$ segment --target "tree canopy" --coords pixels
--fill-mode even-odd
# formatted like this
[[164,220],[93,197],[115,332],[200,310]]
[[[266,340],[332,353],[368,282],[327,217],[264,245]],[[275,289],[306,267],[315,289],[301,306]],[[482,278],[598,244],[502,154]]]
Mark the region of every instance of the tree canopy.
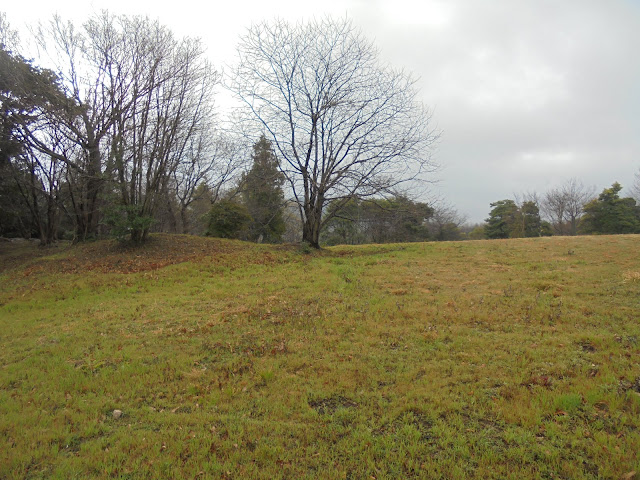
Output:
[[620,198],[619,194],[623,187],[618,182],[614,182],[610,188],[605,188],[599,196],[585,205],[584,210],[585,214],[581,222],[581,230],[586,233],[611,234],[636,233],[640,233],[640,209],[633,198]]
[[542,224],[538,207],[534,201],[525,201],[519,207],[514,200],[507,199],[489,204],[492,208],[489,218],[487,218],[484,232],[487,238],[493,239],[502,238],[535,237],[541,236],[542,230]]
[[270,142],[263,134],[253,147],[252,162],[251,168],[241,179],[244,203],[251,217],[248,235],[249,240],[272,243],[280,241],[286,228],[283,217],[284,197],[282,186],[285,181],[284,175],[279,171],[279,161],[272,149]]
[[[185,230],[189,228],[187,211],[199,186],[208,182],[212,192],[219,190],[219,184],[232,178],[237,164],[228,158],[234,153],[221,147],[213,127],[213,88],[219,77],[204,56],[204,48],[198,39],[177,37],[166,27],[145,17],[116,16],[104,12],[91,16],[80,28],[56,16],[36,32],[35,41],[51,63],[50,70],[37,67],[3,47],[0,52],[0,165],[10,163],[18,172],[15,183],[31,212],[32,222],[42,226],[44,218],[50,218],[46,242],[50,242],[55,234],[55,221],[63,212],[70,219],[76,240],[88,239],[106,231],[125,232],[136,242],[143,241],[160,211],[169,211],[175,219],[170,223]],[[3,182],[3,194],[14,187]],[[38,213],[44,208],[48,216]]]
[[[386,199],[362,200],[355,198],[343,205],[335,201],[328,205],[326,215],[331,219],[326,225],[322,238],[323,242],[329,245],[338,244],[380,243],[425,241],[430,238],[430,230],[428,221],[433,215],[434,209],[425,203],[414,201],[403,195],[397,195]],[[332,212],[335,207],[340,208],[339,213]]]
[[[417,100],[413,80],[406,73],[381,66],[377,50],[350,21],[327,19],[293,24],[282,21],[254,24],[241,40],[238,49],[239,63],[232,75],[230,86],[247,107],[244,120],[265,131],[282,162],[281,169],[287,180],[298,205],[303,227],[303,240],[318,248],[321,229],[353,198],[371,198],[383,192],[390,192],[400,184],[419,177],[434,167],[429,153],[438,135],[429,124],[430,114]],[[324,207],[329,202],[333,204],[332,215],[324,215]]]

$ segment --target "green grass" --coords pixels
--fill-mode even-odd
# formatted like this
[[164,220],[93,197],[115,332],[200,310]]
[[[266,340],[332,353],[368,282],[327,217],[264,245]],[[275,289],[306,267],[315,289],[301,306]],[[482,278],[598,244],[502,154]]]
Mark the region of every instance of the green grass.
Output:
[[[0,478],[160,478],[620,478],[640,469],[640,236],[603,236],[336,247],[308,255],[295,247],[274,247],[181,236],[155,236],[143,250],[125,250],[110,241],[65,248],[26,255],[1,245],[0,259],[10,259],[0,278]],[[114,408],[124,413],[114,419]]]

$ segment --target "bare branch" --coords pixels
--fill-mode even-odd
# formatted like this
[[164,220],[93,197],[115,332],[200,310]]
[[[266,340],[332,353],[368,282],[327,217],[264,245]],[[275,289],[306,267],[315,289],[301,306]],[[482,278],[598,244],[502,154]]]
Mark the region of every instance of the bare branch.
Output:
[[377,51],[349,21],[326,18],[305,24],[291,24],[281,21],[254,25],[241,40],[238,49],[239,62],[229,81],[229,87],[246,106],[242,124],[257,135],[265,131],[282,161],[281,169],[288,181],[299,206],[304,227],[303,238],[317,247],[322,221],[323,208],[328,200],[371,197],[381,192],[389,191],[408,181],[422,179],[435,168],[430,153],[439,135],[430,125],[431,114],[417,100],[413,80],[403,72],[380,66]]

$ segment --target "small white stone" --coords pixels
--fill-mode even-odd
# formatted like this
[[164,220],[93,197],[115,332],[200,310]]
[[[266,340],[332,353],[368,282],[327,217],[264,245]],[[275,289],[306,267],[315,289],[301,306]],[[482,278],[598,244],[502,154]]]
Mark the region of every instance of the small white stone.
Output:
[[120,418],[122,415],[122,411],[118,409],[115,409],[112,413],[113,418],[116,419]]

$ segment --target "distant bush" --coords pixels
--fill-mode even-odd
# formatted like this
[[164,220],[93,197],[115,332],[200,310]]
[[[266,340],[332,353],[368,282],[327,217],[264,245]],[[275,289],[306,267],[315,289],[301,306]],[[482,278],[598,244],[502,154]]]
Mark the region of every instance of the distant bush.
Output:
[[209,213],[209,219],[206,234],[208,236],[223,238],[229,238],[242,239],[246,238],[249,226],[252,219],[246,206],[230,200],[222,200],[213,205]]
[[120,241],[124,241],[130,239],[137,242],[143,240],[135,234],[148,230],[155,220],[151,216],[143,214],[140,206],[136,205],[114,205],[106,210],[104,219],[104,223],[110,227],[110,234],[115,237]]

